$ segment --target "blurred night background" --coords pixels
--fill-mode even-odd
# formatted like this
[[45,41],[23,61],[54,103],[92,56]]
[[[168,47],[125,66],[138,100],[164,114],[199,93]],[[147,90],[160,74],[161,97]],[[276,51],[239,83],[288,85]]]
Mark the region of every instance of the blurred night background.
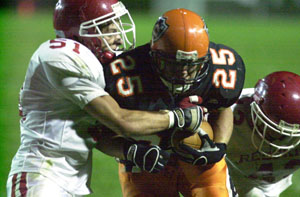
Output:
[[[300,0],[121,0],[130,12],[136,25],[137,33],[137,46],[150,41],[153,26],[158,17],[167,10],[180,7],[189,9],[196,12],[204,18],[208,26],[211,40],[217,43],[225,44],[235,49],[242,57],[246,66],[246,76],[245,87],[253,87],[259,79],[272,72],[282,70],[294,72],[300,75]],[[11,161],[20,143],[19,119],[18,114],[18,94],[23,82],[29,60],[32,55],[39,45],[47,40],[55,38],[52,22],[52,13],[57,0],[1,0],[0,5],[0,167],[0,196],[7,196],[5,187]],[[114,159],[94,150],[92,184],[94,192],[91,196],[106,196],[110,197],[121,196],[121,192],[118,178],[117,163]],[[300,197],[300,174],[299,169],[293,179],[293,184],[280,197]],[[296,167],[300,168],[300,161],[296,161]]]
[[[148,12],[148,13],[165,11],[167,9],[177,8],[181,4],[185,6],[185,8],[190,9],[194,11],[201,11],[202,15],[209,14],[242,14],[259,15],[270,16],[275,14],[284,15],[300,15],[300,0],[183,0],[138,0],[123,0],[123,2],[130,11],[134,11]],[[10,8],[15,9],[16,7],[18,11],[29,12],[33,11],[37,8],[38,9],[46,9],[53,8],[57,1],[55,0],[1,0],[1,8]]]

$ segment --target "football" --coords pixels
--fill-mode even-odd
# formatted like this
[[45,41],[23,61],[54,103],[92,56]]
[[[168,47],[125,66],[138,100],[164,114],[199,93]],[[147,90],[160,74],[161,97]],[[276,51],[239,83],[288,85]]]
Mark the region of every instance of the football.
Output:
[[[182,152],[182,151],[179,146],[180,142],[181,143],[185,144],[191,147],[196,149],[200,149],[202,144],[202,142],[198,134],[194,134],[194,135],[188,137],[184,136],[183,132],[177,131],[176,133],[175,131],[171,139],[171,141],[172,147],[175,152]],[[211,139],[213,139],[213,130],[211,126],[207,121],[203,121],[200,126],[201,130],[206,132],[210,138]]]

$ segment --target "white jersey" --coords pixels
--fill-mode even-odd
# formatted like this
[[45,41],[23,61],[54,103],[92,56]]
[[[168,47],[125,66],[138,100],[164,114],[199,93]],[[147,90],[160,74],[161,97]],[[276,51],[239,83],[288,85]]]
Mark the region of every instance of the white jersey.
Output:
[[[300,168],[300,145],[282,157],[276,158],[269,158],[259,153],[252,144],[251,138],[252,132],[252,121],[251,117],[250,104],[252,101],[252,96],[254,93],[254,88],[249,88],[247,89],[243,89],[242,93],[237,103],[232,106],[234,114],[234,129],[227,151],[227,161],[233,180],[238,192],[240,191],[243,194],[255,187],[258,188],[265,193],[265,196],[277,196],[291,184],[291,176],[296,170]],[[248,196],[254,196],[253,194]]]
[[104,91],[105,85],[102,65],[100,63],[91,51],[83,45],[72,40],[64,39],[56,39],[47,41],[41,45],[33,55],[30,61],[23,86],[20,92],[20,110],[22,117],[20,121],[21,137],[21,144],[12,162],[10,175],[20,172],[37,172],[53,180],[63,188],[72,193],[79,195],[90,194],[89,183],[90,181],[92,148],[95,143],[87,133],[87,128],[97,121],[87,114],[83,109],[85,105],[98,96],[109,95]]

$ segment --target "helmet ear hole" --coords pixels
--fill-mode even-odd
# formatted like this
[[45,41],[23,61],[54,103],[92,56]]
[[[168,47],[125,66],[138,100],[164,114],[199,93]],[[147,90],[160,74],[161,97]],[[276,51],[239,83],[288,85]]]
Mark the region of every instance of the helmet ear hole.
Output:
[[151,64],[154,70],[155,70],[160,74],[162,72],[163,68],[162,61],[159,57],[159,56],[156,51],[151,51],[150,54],[152,60],[152,64]]
[[157,59],[157,64],[159,65],[158,68],[159,66],[159,71],[162,72],[163,72],[163,71],[165,68],[165,61],[163,60]]

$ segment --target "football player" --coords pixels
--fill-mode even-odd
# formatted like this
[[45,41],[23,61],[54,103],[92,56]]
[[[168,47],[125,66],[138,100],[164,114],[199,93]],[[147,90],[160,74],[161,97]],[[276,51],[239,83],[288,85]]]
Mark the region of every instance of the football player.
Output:
[[[123,196],[178,196],[179,192],[186,196],[230,196],[234,194],[230,187],[226,164],[224,158],[226,147],[231,135],[233,124],[233,114],[230,106],[238,99],[244,85],[245,70],[243,60],[235,50],[227,46],[209,41],[208,29],[201,17],[194,12],[181,8],[165,12],[157,21],[153,30],[151,42],[124,53],[119,56],[110,63],[104,66],[105,78],[107,85],[105,90],[123,107],[131,109],[153,110],[162,109],[168,110],[180,105],[187,107],[190,103],[184,99],[191,95],[197,95],[198,101],[202,102],[201,106],[207,108],[210,113],[209,117],[214,130],[214,139],[215,143],[211,141],[204,151],[194,150],[187,150],[189,157],[179,160],[176,156],[172,156],[166,168],[157,174],[151,174],[147,172],[134,173],[135,169],[131,162],[121,161],[119,172]],[[139,140],[147,144],[156,144],[165,150],[169,150],[170,135],[165,132],[147,137],[136,138],[132,140]]]
[[[201,108],[197,106],[173,111],[157,111],[145,112],[120,108],[116,101],[104,90],[105,86],[103,68],[98,59],[103,63],[108,61],[115,55],[135,45],[135,27],[129,12],[122,3],[115,0],[59,0],[54,10],[54,26],[57,38],[45,42],[36,50],[31,59],[20,94],[20,112],[21,144],[13,160],[7,183],[7,196],[72,196],[85,195],[91,192],[89,185],[90,181],[92,148],[96,147],[97,137],[97,131],[93,128],[100,123],[118,134],[127,136],[149,134],[175,127],[182,128],[192,133],[200,126],[201,120],[199,116]],[[121,141],[115,149],[114,156],[128,159],[148,171],[158,171],[164,167],[164,163],[168,160],[168,154],[158,147]],[[129,153],[134,153],[129,159]],[[193,122],[193,118],[200,121]],[[134,38],[131,42],[128,37]]]
[[227,152],[227,160],[232,179],[240,196],[279,197],[282,192],[292,184],[292,175],[296,170],[300,168],[300,146],[298,145],[300,141],[300,76],[294,73],[285,71],[278,71],[270,74],[258,81],[254,88],[250,88],[244,89],[237,103],[232,106],[234,113],[234,128],[232,136]]

